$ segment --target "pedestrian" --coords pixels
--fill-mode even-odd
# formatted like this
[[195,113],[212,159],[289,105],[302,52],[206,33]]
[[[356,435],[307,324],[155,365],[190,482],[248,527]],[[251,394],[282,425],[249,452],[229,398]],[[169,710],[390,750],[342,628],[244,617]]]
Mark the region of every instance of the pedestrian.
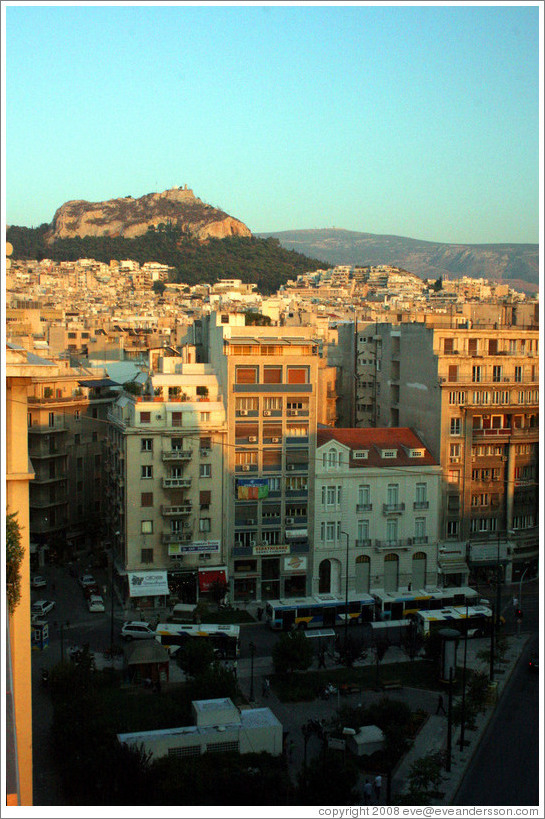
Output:
[[379,774],[375,777],[374,784],[374,789],[376,800],[378,801],[380,800],[382,783],[382,778],[380,774]]
[[513,608],[517,608],[518,604],[518,599],[515,595],[512,599],[512,604]]
[[232,665],[232,671],[235,679],[237,679],[237,677],[238,663],[235,659]]
[[436,711],[436,715],[438,715],[441,713],[446,716],[446,711],[444,705],[443,696],[439,694]]
[[364,801],[367,805],[370,801],[372,796],[372,787],[371,783],[368,778],[366,778],[363,789]]

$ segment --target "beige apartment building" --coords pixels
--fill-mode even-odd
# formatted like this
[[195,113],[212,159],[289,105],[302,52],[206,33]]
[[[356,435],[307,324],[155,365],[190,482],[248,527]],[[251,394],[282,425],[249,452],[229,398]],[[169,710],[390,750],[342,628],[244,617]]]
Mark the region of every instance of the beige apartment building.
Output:
[[408,426],[414,429],[441,463],[443,476],[441,537],[446,544],[458,542],[472,548],[475,555],[478,544],[497,543],[505,559],[507,579],[518,579],[525,569],[535,570],[538,557],[539,337],[539,330],[514,327],[499,330],[484,326],[467,329],[442,329],[419,324],[378,324],[377,329],[377,415],[379,425]]
[[209,365],[184,363],[182,357],[166,356],[157,358],[155,368],[142,397],[123,394],[111,409],[106,469],[109,478],[107,492],[108,506],[107,517],[114,553],[117,588],[125,603],[144,609],[164,607],[170,590],[185,602],[192,603],[216,581],[227,582],[226,520],[224,507],[225,409],[216,376]]
[[226,480],[224,514],[228,528],[228,560],[231,594],[235,601],[267,599],[303,595],[310,589],[312,537],[309,527],[313,518],[314,488],[314,465],[317,424],[325,422],[335,403],[333,380],[319,355],[319,347],[311,328],[246,326],[243,314],[213,313],[203,322],[203,336],[208,358],[217,374],[226,410],[227,432],[224,453]]

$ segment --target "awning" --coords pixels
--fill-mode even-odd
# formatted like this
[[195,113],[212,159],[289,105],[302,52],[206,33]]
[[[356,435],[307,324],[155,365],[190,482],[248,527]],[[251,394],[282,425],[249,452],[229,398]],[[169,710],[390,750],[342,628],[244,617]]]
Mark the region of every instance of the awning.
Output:
[[216,582],[227,584],[226,569],[210,568],[212,569],[199,569],[199,588],[200,592],[206,593],[210,591],[211,586]]
[[106,379],[86,380],[80,380],[76,383],[80,386],[91,388],[95,388],[115,386],[121,386],[118,382],[105,378]]
[[160,596],[169,594],[169,589],[167,579],[167,570],[162,571],[140,571],[128,572],[129,586],[129,591],[130,597]]

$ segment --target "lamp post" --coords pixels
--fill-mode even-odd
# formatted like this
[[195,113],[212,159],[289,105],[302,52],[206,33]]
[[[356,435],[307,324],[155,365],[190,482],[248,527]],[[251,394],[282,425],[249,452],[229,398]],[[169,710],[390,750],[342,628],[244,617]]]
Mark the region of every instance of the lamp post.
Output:
[[500,534],[498,531],[497,550],[496,579],[496,611],[495,624],[498,629],[500,624],[501,608],[501,581],[500,558]]
[[463,751],[465,744],[465,722],[466,700],[466,678],[467,656],[468,626],[468,603],[466,598],[466,615],[464,639],[464,655],[462,675],[462,692],[461,715],[461,726],[459,743],[460,745],[460,750]]
[[[110,651],[113,659],[114,635],[114,549],[112,543],[111,552],[111,563],[110,592],[111,596],[110,637]],[[117,538],[120,534],[119,530],[113,534]]]
[[522,608],[522,584],[524,577],[529,569],[530,567],[530,563],[524,570],[520,579],[519,584],[519,594],[518,598],[519,602],[519,608],[523,609]]
[[346,568],[345,591],[345,617],[344,640],[345,663],[348,655],[348,583],[349,561],[349,534],[341,530],[341,534],[346,537]]
[[249,698],[252,703],[254,700],[254,663],[255,645],[252,640],[249,644],[251,665],[250,669],[251,673],[250,684],[250,691]]

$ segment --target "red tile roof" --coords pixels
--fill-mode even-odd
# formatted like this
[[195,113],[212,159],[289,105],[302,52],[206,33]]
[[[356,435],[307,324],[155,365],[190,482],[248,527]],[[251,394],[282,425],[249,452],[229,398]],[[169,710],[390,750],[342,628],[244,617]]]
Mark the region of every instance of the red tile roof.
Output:
[[[317,434],[317,448],[333,440],[351,449],[349,464],[352,467],[365,468],[431,465],[438,465],[438,463],[416,434],[409,428],[350,428],[338,429],[334,428],[318,429]],[[382,449],[397,449],[397,458],[381,458]],[[354,459],[352,453],[356,450],[368,450],[368,459]],[[424,449],[424,457],[409,457],[408,449]]]

